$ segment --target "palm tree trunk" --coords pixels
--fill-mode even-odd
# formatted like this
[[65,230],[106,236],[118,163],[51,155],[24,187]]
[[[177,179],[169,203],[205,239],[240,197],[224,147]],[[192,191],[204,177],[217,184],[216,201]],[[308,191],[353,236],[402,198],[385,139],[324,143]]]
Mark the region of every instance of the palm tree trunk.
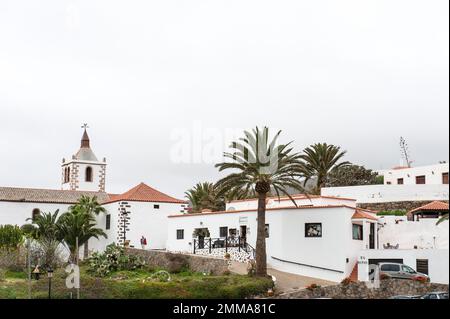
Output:
[[87,240],[84,244],[84,249],[83,258],[84,260],[88,258],[89,256],[89,244]]
[[267,276],[267,265],[266,242],[266,236],[265,232],[266,216],[265,217],[266,209],[266,201],[267,193],[258,193],[258,223],[257,230],[256,253],[256,275],[263,277]]

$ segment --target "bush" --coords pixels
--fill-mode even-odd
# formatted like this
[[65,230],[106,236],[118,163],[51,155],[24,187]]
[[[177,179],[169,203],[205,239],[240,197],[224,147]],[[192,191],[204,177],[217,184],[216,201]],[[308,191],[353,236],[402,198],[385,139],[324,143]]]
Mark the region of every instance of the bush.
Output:
[[3,249],[12,250],[16,249],[22,244],[23,240],[23,233],[20,227],[11,225],[0,225],[0,249]]
[[88,263],[88,271],[96,276],[103,277],[107,276],[116,271],[132,270],[141,269],[145,264],[142,258],[133,255],[129,255],[125,254],[125,248],[112,244],[106,247],[105,253],[95,253],[89,258]]
[[377,213],[378,216],[405,216],[407,215],[407,211],[405,210],[385,210],[387,211],[382,211]]

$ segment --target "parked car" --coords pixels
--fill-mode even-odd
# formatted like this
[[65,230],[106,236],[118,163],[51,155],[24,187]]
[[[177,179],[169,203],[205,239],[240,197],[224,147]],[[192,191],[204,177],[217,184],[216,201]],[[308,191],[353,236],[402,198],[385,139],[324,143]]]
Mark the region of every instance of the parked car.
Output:
[[448,292],[430,292],[432,293],[428,293],[422,296],[421,299],[449,299],[449,297]]
[[396,263],[379,263],[380,275],[390,277],[390,278],[401,279],[417,280],[430,281],[430,279],[428,275],[416,271],[412,268],[404,264]]

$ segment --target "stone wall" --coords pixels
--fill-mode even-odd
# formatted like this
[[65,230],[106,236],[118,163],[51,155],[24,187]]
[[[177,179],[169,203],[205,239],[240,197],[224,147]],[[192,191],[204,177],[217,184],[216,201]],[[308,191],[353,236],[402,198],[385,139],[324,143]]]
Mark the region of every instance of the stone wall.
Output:
[[191,271],[205,273],[209,273],[215,275],[222,275],[228,271],[228,263],[226,260],[222,259],[199,256],[180,254],[176,254],[163,251],[158,251],[134,249],[127,249],[127,253],[143,257],[149,267],[160,268],[165,269],[170,272],[175,272],[179,271],[185,267],[188,267]]
[[246,252],[242,249],[237,248],[233,247],[234,248],[227,248],[229,249],[221,248],[212,249],[210,254],[209,249],[197,249],[196,251],[196,255],[202,256],[206,256],[216,258],[224,259],[226,254],[228,253],[230,257],[230,260],[235,261],[242,263],[247,263],[251,260],[253,260],[253,258],[252,253],[248,252]]
[[[420,207],[429,203],[433,201],[405,201],[403,202],[397,202],[375,203],[358,203],[357,206],[364,209],[368,209],[377,211],[394,210],[404,210],[409,211],[416,208]],[[447,202],[448,204],[448,201],[444,201],[442,202]]]
[[389,297],[401,295],[421,295],[435,291],[444,291],[448,292],[449,285],[425,283],[410,280],[388,279],[390,280],[382,280],[379,288],[375,289],[369,288],[364,282],[353,282],[346,285],[342,284],[311,289],[305,289],[276,296],[277,299],[302,299],[321,298],[344,299],[388,299]]

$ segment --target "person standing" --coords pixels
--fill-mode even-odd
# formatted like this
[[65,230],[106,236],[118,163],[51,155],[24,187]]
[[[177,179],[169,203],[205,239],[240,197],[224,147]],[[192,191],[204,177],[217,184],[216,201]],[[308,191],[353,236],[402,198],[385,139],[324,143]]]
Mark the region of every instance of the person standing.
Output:
[[141,242],[141,246],[143,250],[145,250],[147,245],[147,239],[143,236],[142,235],[140,242]]

